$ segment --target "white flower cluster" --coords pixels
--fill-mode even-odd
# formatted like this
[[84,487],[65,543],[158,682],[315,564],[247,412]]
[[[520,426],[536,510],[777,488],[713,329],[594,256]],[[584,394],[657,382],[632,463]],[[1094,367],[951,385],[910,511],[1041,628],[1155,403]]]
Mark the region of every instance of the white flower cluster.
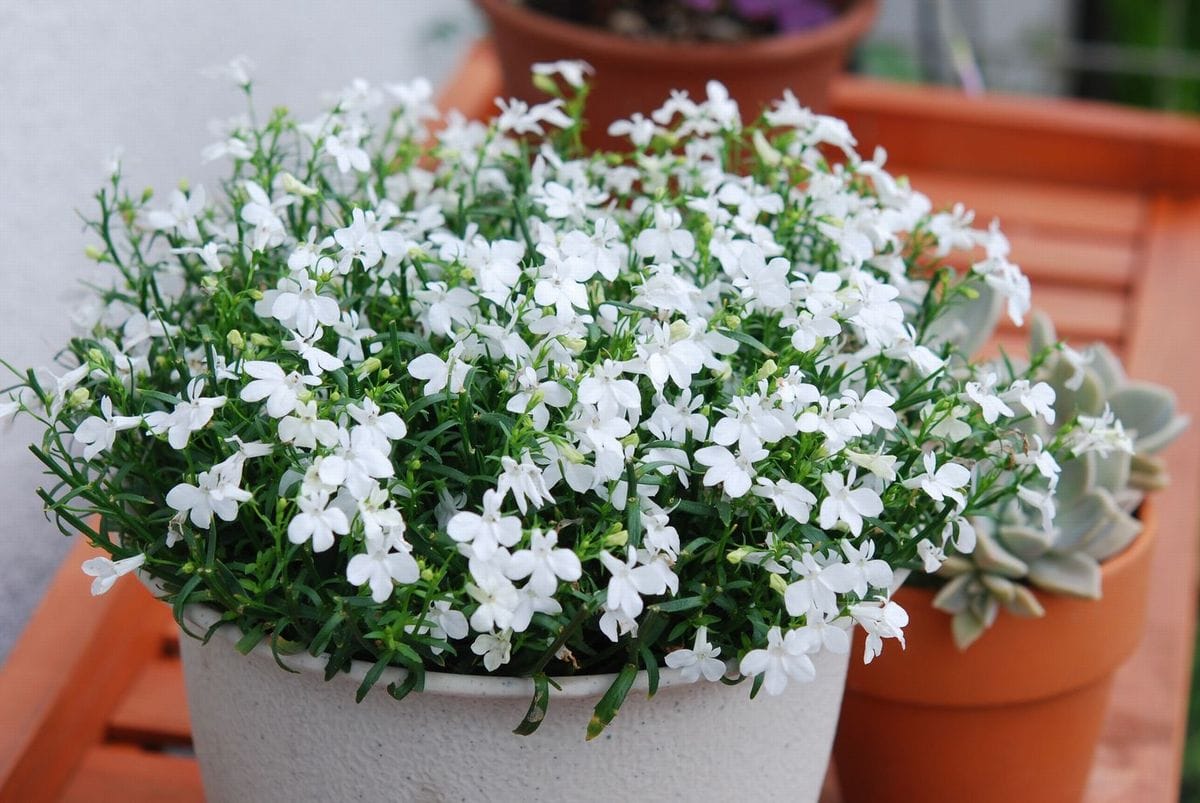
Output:
[[[1029,456],[1016,423],[1025,414],[1053,419],[1053,391],[1017,376],[981,375],[957,353],[949,321],[980,293],[1003,296],[1017,324],[1029,307],[1029,288],[998,229],[976,230],[964,209],[934,213],[928,199],[885,171],[885,154],[862,159],[846,126],[783,97],[754,127],[743,129],[736,103],[714,82],[703,100],[675,92],[662,108],[612,126],[633,144],[628,154],[584,153],[572,147],[581,111],[572,93],[537,106],[502,100],[492,122],[437,115],[426,81],[377,89],[357,81],[319,119],[301,124],[279,115],[259,129],[235,121],[207,156],[232,160],[235,172],[217,199],[198,187],[180,190],[159,210],[101,193],[105,261],[123,272],[88,336],[75,344],[80,368],[10,399],[0,412],[38,408],[69,423],[91,476],[119,477],[137,496],[109,502],[112,522],[170,587],[211,589],[208,599],[272,629],[286,616],[291,638],[346,657],[472,670],[453,642],[475,635],[470,649],[487,671],[604,670],[607,641],[634,643],[690,680],[755,675],[770,694],[812,677],[815,651],[848,651],[852,622],[867,630],[867,661],[902,631],[907,615],[889,599],[895,566],[937,566],[947,550],[973,548],[967,517],[1014,479],[1049,496],[1034,461],[1013,470],[1010,455]],[[948,252],[983,245],[987,255],[964,277],[938,265]],[[540,67],[541,77],[581,86],[587,66],[569,63]],[[125,245],[114,243],[108,227],[114,209],[132,221]],[[147,476],[132,468],[150,449],[161,464]],[[124,570],[105,567],[96,580],[102,591]]]

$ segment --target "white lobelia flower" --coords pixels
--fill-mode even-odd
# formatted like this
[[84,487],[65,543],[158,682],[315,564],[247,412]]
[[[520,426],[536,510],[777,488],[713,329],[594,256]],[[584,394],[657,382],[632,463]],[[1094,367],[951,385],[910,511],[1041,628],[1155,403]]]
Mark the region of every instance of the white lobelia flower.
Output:
[[656,593],[656,589],[662,589],[662,580],[651,566],[638,566],[636,550],[630,545],[627,549],[627,559],[623,562],[606,551],[600,553],[601,562],[611,575],[607,588],[605,606],[609,610],[619,612],[630,619],[635,619],[642,612],[644,605],[640,595]]
[[156,230],[173,232],[185,240],[197,243],[201,239],[196,218],[203,213],[206,202],[206,194],[203,185],[198,185],[188,195],[178,188],[171,193],[169,209],[165,210],[151,210],[146,213],[146,224]]
[[156,411],[144,415],[144,421],[153,434],[166,434],[171,447],[177,450],[182,450],[187,446],[192,433],[205,427],[212,419],[215,411],[226,404],[226,396],[221,396],[206,398],[202,396],[205,380],[201,378],[195,378],[190,381],[187,388],[187,398],[177,403],[172,412]]
[[666,666],[680,670],[680,678],[689,683],[697,681],[701,676],[711,682],[719,681],[725,674],[727,670],[725,663],[718,659],[722,650],[708,642],[706,626],[702,626],[697,629],[692,649],[677,649],[667,654],[665,661]]
[[965,507],[966,501],[959,489],[964,487],[971,481],[971,473],[969,469],[952,461],[948,461],[938,468],[936,464],[936,455],[932,452],[925,452],[923,456],[924,474],[905,480],[902,484],[907,488],[919,488],[932,499],[941,502],[947,499],[953,500],[959,510]]
[[366,151],[361,148],[359,143],[360,138],[354,131],[342,131],[337,133],[328,135],[323,142],[323,149],[335,162],[340,173],[345,174],[353,170],[364,173],[369,172],[371,168],[370,158]]
[[197,484],[179,483],[168,492],[165,501],[174,510],[188,513],[192,524],[205,530],[211,526],[213,515],[225,522],[235,521],[239,503],[252,499],[251,493],[238,487],[236,482],[214,466],[213,470],[200,472],[197,477]]
[[544,62],[534,63],[530,68],[535,75],[560,76],[572,87],[581,88],[585,82],[585,76],[594,73],[594,69],[588,62],[581,60],[560,60],[552,62]]
[[278,434],[281,442],[291,444],[298,448],[310,450],[315,449],[318,444],[330,448],[339,442],[339,427],[335,422],[318,418],[316,401],[302,402],[298,400],[292,415],[280,419],[278,426]]
[[1016,413],[994,392],[998,381],[998,376],[994,373],[988,373],[982,382],[966,382],[965,391],[967,397],[981,408],[985,422],[992,425],[1001,414],[1010,418]]
[[345,486],[356,500],[366,499],[377,485],[376,480],[394,477],[395,469],[387,454],[378,448],[371,434],[357,427],[354,431],[339,430],[340,442],[333,454],[325,456],[320,464],[319,475],[322,482],[333,487]]
[[926,573],[931,574],[937,572],[947,557],[942,547],[930,539],[923,539],[917,543],[917,553],[923,563],[923,568]]
[[771,500],[778,512],[789,516],[801,524],[809,522],[812,509],[816,504],[816,497],[800,484],[787,480],[775,481],[765,477],[757,477],[753,493],[758,496]]
[[540,594],[528,584],[517,589],[518,597],[518,604],[514,610],[510,628],[515,632],[523,632],[527,630],[532,622],[533,615],[538,612],[553,615],[560,614],[563,609],[554,597]]
[[300,512],[290,520],[287,531],[288,538],[291,543],[302,544],[311,540],[313,552],[325,552],[334,545],[334,535],[347,535],[350,531],[350,524],[345,512],[338,507],[329,504],[329,495],[324,493],[313,495],[301,495],[296,499]]
[[823,474],[821,479],[828,496],[820,503],[819,524],[822,529],[830,530],[839,522],[844,522],[853,535],[858,536],[862,531],[864,517],[874,517],[883,512],[883,504],[878,492],[866,487],[852,488],[856,478],[856,468],[852,467],[846,477],[834,472]]
[[243,185],[249,198],[249,202],[241,208],[241,219],[255,228],[250,233],[250,248],[255,251],[262,251],[281,244],[287,235],[285,224],[279,215],[280,211],[296,201],[295,196],[285,195],[272,199],[260,185],[252,181],[245,181]]
[[596,407],[598,415],[603,418],[624,417],[628,412],[640,417],[641,411],[641,393],[636,383],[629,379],[623,378],[623,368],[615,362],[606,358],[602,363],[594,368],[591,374],[581,380],[578,387],[578,397],[579,401]]
[[1107,403],[1100,416],[1078,415],[1078,427],[1072,434],[1072,453],[1077,456],[1094,451],[1100,458],[1107,458],[1114,451],[1133,455],[1135,450],[1132,438],[1127,434],[1121,421],[1115,415]]
[[92,597],[107,593],[120,577],[136,570],[144,564],[146,555],[142,553],[131,557],[115,561],[105,557],[94,557],[83,562],[81,568],[85,574],[94,578],[90,590]]
[[649,336],[641,340],[636,347],[637,358],[626,363],[626,369],[645,374],[660,394],[670,378],[678,388],[690,388],[692,377],[703,368],[707,357],[705,350],[690,337],[691,330],[684,321],[669,325],[662,323],[651,325]]
[[784,591],[784,603],[789,614],[796,617],[814,615],[829,616],[836,615],[839,608],[838,595],[849,593],[859,581],[858,572],[851,566],[836,559],[819,562],[813,553],[806,552],[797,560],[793,560],[790,568],[799,578],[788,584]]
[[633,113],[629,119],[622,119],[614,120],[609,126],[607,130],[608,135],[612,137],[627,136],[634,145],[641,149],[650,144],[657,130],[654,121],[645,117],[640,113]]
[[103,397],[100,402],[102,416],[92,416],[84,420],[74,432],[73,438],[85,446],[82,455],[85,460],[91,460],[101,453],[112,448],[117,432],[137,427],[142,421],[141,416],[113,416],[112,400],[108,397]]
[[542,380],[538,378],[537,372],[532,366],[526,366],[517,372],[516,379],[520,390],[508,400],[505,409],[513,413],[529,415],[537,431],[545,431],[549,423],[549,411],[547,407],[563,408],[570,404],[571,394],[558,382],[551,380]]
[[854,621],[867,632],[864,650],[864,663],[869,664],[882,650],[883,638],[896,638],[904,647],[903,627],[907,626],[909,619],[907,612],[899,604],[889,600],[885,602],[863,602],[851,606],[849,612]]
[[479,604],[469,619],[471,628],[477,632],[486,633],[509,627],[513,621],[514,615],[520,603],[520,596],[515,586],[499,572],[487,572],[472,576],[475,583],[467,583],[466,591]]
[[461,358],[461,349],[456,345],[445,360],[433,353],[422,354],[409,362],[407,370],[411,376],[426,383],[422,391],[426,397],[448,389],[451,394],[461,393],[465,388],[465,381],[472,365]]
[[310,375],[319,376],[328,371],[332,371],[342,368],[344,364],[341,359],[325,351],[316,345],[324,335],[324,330],[318,326],[311,335],[306,338],[295,332],[292,339],[282,342],[285,349],[298,353],[300,357],[306,361]]
[[654,227],[641,230],[634,243],[635,250],[640,257],[649,258],[655,263],[670,263],[675,256],[685,259],[691,258],[695,252],[695,240],[691,232],[683,228],[683,220],[680,212],[676,209],[658,204],[653,208]]
[[821,648],[819,636],[810,630],[802,629],[791,630],[785,636],[777,625],[769,629],[767,647],[750,651],[740,661],[739,670],[744,677],[763,675],[763,687],[769,695],[781,695],[790,680],[809,683],[815,676],[815,667],[810,656]]
[[360,429],[367,433],[380,451],[389,452],[391,441],[403,439],[407,434],[407,426],[397,413],[391,411],[384,413],[372,398],[365,397],[360,406],[353,403],[347,405],[346,412],[356,423],[355,430]]
[[497,303],[502,303],[510,297],[522,274],[520,263],[525,256],[526,244],[513,240],[501,239],[490,242],[481,236],[476,236],[467,246],[463,261],[473,274],[481,296]]
[[740,498],[750,490],[752,480],[756,474],[754,463],[767,457],[769,452],[761,447],[748,449],[739,448],[736,455],[724,446],[716,445],[698,449],[695,454],[696,462],[709,467],[704,476],[703,481],[704,486],[722,485],[726,494],[733,498]]
[[519,510],[524,515],[529,505],[539,509],[544,503],[554,501],[548,489],[542,470],[533,462],[529,452],[524,451],[519,463],[511,457],[506,455],[501,457],[502,472],[497,481],[497,492],[502,500],[510,491]]
[[[415,632],[421,635],[428,635],[433,639],[449,641],[464,639],[469,633],[469,626],[466,616],[460,611],[452,609],[450,601],[439,600],[430,604],[425,616],[424,622],[418,629],[411,625],[406,625],[406,632]],[[439,655],[445,650],[435,645],[427,645],[432,655]]]
[[1008,396],[1015,396],[1021,405],[1028,411],[1031,416],[1040,417],[1049,425],[1053,425],[1057,417],[1053,406],[1056,399],[1056,394],[1052,386],[1045,382],[1038,382],[1031,386],[1028,380],[1016,380],[1011,387]]
[[[404,549],[389,551],[390,543],[374,543],[368,539],[366,552],[352,556],[347,565],[346,574],[347,580],[355,586],[369,585],[372,600],[377,603],[383,603],[392,595],[396,583],[405,584],[416,582],[420,576],[420,568],[410,552]],[[314,551],[321,551],[316,549],[316,541],[314,537]]]
[[476,637],[471,646],[472,653],[482,656],[485,668],[492,673],[501,666],[509,662],[511,654],[511,630],[505,629],[498,634],[482,633]]
[[281,418],[293,412],[300,395],[308,387],[318,387],[322,382],[316,377],[303,375],[294,371],[286,374],[278,364],[267,361],[249,361],[244,364],[243,369],[246,374],[254,378],[240,391],[240,397],[243,401],[256,402],[266,399],[267,414],[274,418]]
[[874,559],[875,541],[865,540],[861,547],[857,547],[848,540],[843,540],[841,546],[846,563],[854,572],[854,585],[850,590],[861,598],[866,597],[870,588],[890,590],[893,580],[893,572],[890,565],[884,560]]
[[550,596],[557,591],[559,582],[573,582],[581,578],[582,572],[581,563],[577,555],[570,549],[557,548],[557,532],[552,529],[544,531],[535,527],[530,533],[530,547],[513,553],[504,570],[506,575],[514,581],[529,578],[527,586],[541,596]]
[[340,322],[341,314],[336,298],[318,292],[318,282],[305,273],[281,278],[276,289],[265,292],[262,299],[255,304],[255,312],[263,317],[273,317],[286,327],[295,330],[303,338],[308,339],[314,337],[320,325],[331,326]]
[[483,495],[482,503],[483,513],[479,514],[467,511],[458,512],[447,521],[446,530],[448,535],[457,542],[471,544],[477,556],[485,560],[491,557],[500,546],[511,547],[520,540],[522,533],[521,520],[513,516],[504,516],[500,510],[504,496],[489,488]]

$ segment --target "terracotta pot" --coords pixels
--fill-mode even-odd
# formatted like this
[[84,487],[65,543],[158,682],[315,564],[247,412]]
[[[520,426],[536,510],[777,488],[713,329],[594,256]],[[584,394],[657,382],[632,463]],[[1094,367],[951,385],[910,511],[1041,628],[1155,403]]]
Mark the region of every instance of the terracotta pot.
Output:
[[849,677],[835,750],[836,763],[860,770],[839,774],[846,803],[899,801],[1048,802],[1077,801],[1083,795],[1106,710],[1114,673],[1139,644],[1143,632],[1155,522],[1143,506],[1144,531],[1128,549],[1103,564],[1103,599],[1092,601],[1038,593],[1046,612],[1045,618],[1024,619],[1001,613],[994,626],[966,651],[959,651],[950,637],[950,616],[931,607],[932,591],[904,587],[895,597],[910,614],[906,650],[887,650],[869,666],[854,661]]
[[[600,737],[588,743],[583,737],[594,706],[614,678],[611,674],[558,678],[545,721],[531,737],[511,733],[526,711],[534,689],[530,679],[427,673],[425,690],[395,702],[383,688],[402,677],[402,670],[388,668],[361,704],[355,704],[355,691],[370,665],[356,660],[350,671],[323,681],[324,659],[302,654],[281,658],[295,673],[279,668],[265,643],[243,656],[233,648],[240,631],[223,624],[206,644],[184,637],[181,646],[194,742],[208,801],[477,801],[736,800],[747,788],[770,800],[815,801],[826,773],[845,679],[847,655],[816,654],[817,676],[810,684],[791,683],[783,695],[748,698],[749,685],[681,681],[678,670],[661,669],[658,693],[648,701],[646,675],[641,672],[618,716]],[[204,633],[220,619],[214,610],[191,605],[183,612],[190,629]]]
[[509,0],[475,0],[489,19],[502,70],[505,94],[540,103],[548,97],[532,86],[530,68],[533,63],[566,59],[584,59],[596,69],[588,102],[589,129],[583,138],[594,146],[614,143],[605,133],[610,122],[638,112],[647,113],[664,103],[671,89],[685,89],[694,97],[704,98],[706,83],[713,78],[725,83],[746,119],[754,119],[761,109],[790,88],[803,103],[817,109],[827,109],[830,82],[842,69],[852,45],[867,33],[878,11],[878,0],[851,0],[846,10],[830,23],[800,32],[733,43],[664,42],[636,39],[569,22],[528,9]]

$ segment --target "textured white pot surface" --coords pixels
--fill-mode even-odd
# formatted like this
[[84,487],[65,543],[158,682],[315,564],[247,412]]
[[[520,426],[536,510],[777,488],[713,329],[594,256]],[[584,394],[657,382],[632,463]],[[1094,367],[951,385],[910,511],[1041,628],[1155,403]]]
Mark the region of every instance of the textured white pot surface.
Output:
[[[593,742],[584,741],[586,724],[612,676],[563,678],[563,692],[552,689],[548,717],[531,737],[510,733],[524,715],[533,691],[530,680],[428,673],[425,691],[396,702],[383,688],[402,674],[389,669],[361,705],[354,702],[355,691],[369,664],[357,661],[351,672],[323,681],[323,661],[304,654],[283,659],[299,673],[280,670],[265,644],[243,657],[232,647],[238,631],[226,625],[206,645],[185,636],[181,642],[194,740],[208,801],[289,801],[488,801],[731,801],[750,795],[762,800],[816,801],[826,772],[846,677],[847,657],[823,652],[815,658],[818,678],[810,684],[791,684],[782,696],[748,699],[749,684],[679,683],[677,670],[663,669],[657,696],[647,700],[643,672],[612,724]],[[217,619],[212,610],[191,606],[184,615],[202,632]]]

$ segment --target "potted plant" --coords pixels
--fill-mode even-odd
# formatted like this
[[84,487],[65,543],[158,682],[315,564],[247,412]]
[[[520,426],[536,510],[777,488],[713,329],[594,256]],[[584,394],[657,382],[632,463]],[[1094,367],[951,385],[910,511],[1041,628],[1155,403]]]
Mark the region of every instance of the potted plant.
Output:
[[[960,212],[932,214],[927,199],[856,153],[845,125],[804,109],[789,95],[748,128],[728,102],[669,103],[650,139],[619,152],[586,154],[578,145],[582,100],[571,92],[539,106],[504,100],[494,120],[437,119],[425,81],[379,88],[354,83],[318,118],[300,123],[284,110],[238,122],[207,153],[232,165],[216,192],[182,183],[166,201],[126,189],[119,167],[98,194],[88,254],[99,264],[94,324],[67,345],[57,369],[27,371],[1,401],[0,414],[28,413],[45,427],[35,451],[54,481],[41,495],[64,529],[81,532],[110,555],[84,564],[96,594],[138,571],[173,608],[182,631],[193,737],[210,799],[727,797],[751,783],[771,794],[815,800],[829,758],[854,622],[864,628],[868,658],[904,634],[905,611],[887,598],[895,567],[912,563],[921,544],[953,540],[970,552],[968,516],[1030,487],[1047,487],[1036,460],[1060,452],[1068,432],[1035,447],[1019,424],[1048,412],[1049,387],[1021,371],[993,390],[1019,408],[999,420],[963,397],[974,370],[961,361],[952,323],[998,292],[1018,321],[1029,305],[1028,282],[1000,252],[959,276],[939,258],[991,236]],[[961,437],[938,425],[948,415],[970,432]]]
[[843,792],[848,801],[923,800],[1076,800],[1082,796],[1102,725],[1114,673],[1139,644],[1143,628],[1155,527],[1153,507],[1144,494],[1166,484],[1165,466],[1153,457],[1187,426],[1167,388],[1128,380],[1118,358],[1101,343],[1079,352],[1058,344],[1049,319],[1036,317],[1030,351],[1050,354],[1037,373],[1055,389],[1055,423],[1038,422],[1027,432],[1037,443],[1056,437],[1055,427],[1077,422],[1071,453],[1061,465],[1052,522],[1034,505],[1012,500],[975,520],[978,542],[971,555],[926,555],[939,583],[905,587],[894,596],[910,613],[908,652],[851,669],[836,750],[849,768],[864,751],[882,741],[890,745],[875,774],[841,773]]
[[489,22],[502,70],[505,93],[532,103],[548,99],[541,81],[531,64],[580,59],[595,67],[589,102],[589,130],[584,133],[586,142],[612,147],[616,146],[608,125],[656,107],[670,90],[683,90],[696,99],[704,99],[707,81],[716,79],[751,115],[790,89],[804,105],[823,111],[828,105],[829,84],[844,66],[852,46],[867,33],[877,12],[878,0],[672,0],[668,2],[592,0],[577,3],[558,0],[476,0]]

